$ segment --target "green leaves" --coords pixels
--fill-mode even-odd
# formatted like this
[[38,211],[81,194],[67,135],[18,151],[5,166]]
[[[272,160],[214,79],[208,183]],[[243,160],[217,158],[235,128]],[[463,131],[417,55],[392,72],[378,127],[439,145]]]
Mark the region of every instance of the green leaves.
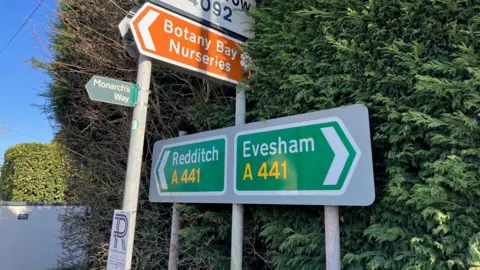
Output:
[[[473,113],[480,108],[479,53],[480,48],[478,10],[480,4],[475,1],[349,1],[345,0],[325,1],[297,1],[293,2],[270,0],[263,3],[268,9],[257,10],[257,36],[248,42],[249,55],[255,55],[256,68],[261,71],[248,82],[248,96],[253,105],[248,108],[254,118],[282,116],[356,103],[366,104],[370,111],[377,182],[377,201],[371,209],[342,209],[342,219],[355,218],[349,223],[342,223],[342,232],[363,232],[342,237],[342,248],[346,251],[343,262],[346,269],[464,269],[478,265],[479,261],[466,252],[477,226],[470,223],[480,217],[476,210],[480,205],[474,197],[478,194],[480,130]],[[283,215],[262,212],[263,228],[262,236],[266,238],[276,269],[288,269],[294,264],[303,269],[313,268],[313,262],[304,256],[312,256],[306,236],[319,231],[308,223],[319,218],[310,216],[304,225],[293,228],[291,224],[293,218],[302,216],[301,212],[284,211]],[[322,259],[323,246],[313,252]],[[293,229],[287,234],[276,227]]]
[[27,144],[19,144],[8,149],[5,153],[4,163],[1,169],[2,173],[0,177],[0,189],[3,195],[1,199],[9,201],[34,202],[64,202],[68,199],[65,196],[67,178],[72,177],[75,173],[72,161],[63,147],[57,143],[45,144],[40,144],[31,143]]

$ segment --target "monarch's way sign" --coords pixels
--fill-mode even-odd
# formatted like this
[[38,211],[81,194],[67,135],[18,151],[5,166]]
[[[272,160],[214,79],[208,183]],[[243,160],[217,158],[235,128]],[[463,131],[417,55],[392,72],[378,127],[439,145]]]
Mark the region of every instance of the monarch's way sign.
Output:
[[243,43],[239,40],[235,39],[161,7],[146,3],[136,14],[133,18],[130,24],[137,46],[141,54],[161,61],[167,64],[183,68],[194,72],[198,74],[203,74],[231,84],[237,84],[242,78],[244,70],[248,63],[247,55],[243,53],[240,47]]
[[156,142],[154,149],[150,194],[150,201],[158,202],[209,203],[280,204],[315,205],[348,205],[353,206],[370,205],[374,199],[373,167],[372,163],[368,111],[362,104],[347,107],[282,118],[192,135]]
[[138,85],[134,84],[100,76],[93,76],[90,80],[86,85],[87,92],[91,100],[120,105],[134,107],[137,97],[137,86]]

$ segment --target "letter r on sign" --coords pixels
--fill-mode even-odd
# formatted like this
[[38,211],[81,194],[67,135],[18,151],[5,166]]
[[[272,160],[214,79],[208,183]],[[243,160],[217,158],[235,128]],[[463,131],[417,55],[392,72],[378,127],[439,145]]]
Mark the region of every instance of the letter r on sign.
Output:
[[[114,236],[114,248],[117,248],[117,242],[120,238],[120,240],[122,244],[122,250],[126,252],[126,242],[125,237],[127,233],[128,229],[128,221],[127,216],[126,216],[122,214],[118,214],[115,216],[116,228],[115,226],[115,231],[113,232]],[[122,225],[123,223],[123,227],[122,229]]]

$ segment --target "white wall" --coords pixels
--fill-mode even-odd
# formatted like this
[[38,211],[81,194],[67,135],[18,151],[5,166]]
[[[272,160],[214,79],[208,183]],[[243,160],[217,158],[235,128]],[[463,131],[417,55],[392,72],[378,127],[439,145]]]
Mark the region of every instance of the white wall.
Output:
[[[66,212],[66,206],[54,206],[17,203],[10,203],[0,202],[0,269],[11,270],[44,270],[57,268],[57,261],[62,252],[59,237],[61,234],[61,225],[60,216]],[[28,220],[18,220],[18,214],[28,214]]]

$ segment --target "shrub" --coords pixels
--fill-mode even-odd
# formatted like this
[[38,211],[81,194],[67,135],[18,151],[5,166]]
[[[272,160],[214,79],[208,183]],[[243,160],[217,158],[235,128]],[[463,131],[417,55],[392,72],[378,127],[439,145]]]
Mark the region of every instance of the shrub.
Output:
[[34,202],[64,202],[66,193],[66,182],[68,177],[71,177],[72,162],[64,148],[58,143],[43,144],[33,143],[25,143],[16,145],[6,150],[5,155],[4,163],[2,167],[2,173],[0,177],[0,189],[4,200],[11,201]]

